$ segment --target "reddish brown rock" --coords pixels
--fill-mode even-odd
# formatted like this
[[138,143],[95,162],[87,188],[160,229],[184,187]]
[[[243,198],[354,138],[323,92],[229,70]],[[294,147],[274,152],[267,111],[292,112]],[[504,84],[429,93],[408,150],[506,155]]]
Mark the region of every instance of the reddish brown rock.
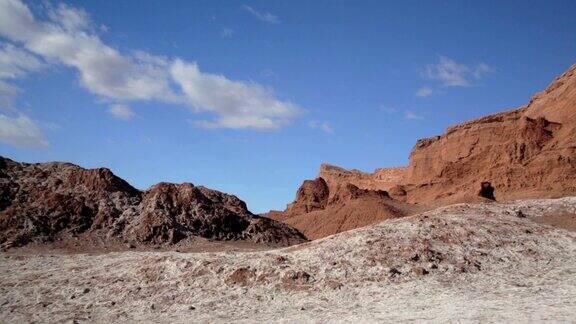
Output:
[[315,239],[342,232],[348,230],[373,224],[386,219],[408,215],[422,210],[422,206],[411,206],[400,201],[392,199],[386,191],[378,190],[361,189],[345,180],[340,184],[332,179],[330,186],[322,177],[312,180],[306,180],[298,190],[295,201],[287,206],[286,210],[282,212],[274,211],[265,215],[268,217],[279,220],[296,228],[303,232],[308,238]]
[[403,182],[407,189],[409,202],[430,203],[438,205],[454,202],[478,200],[478,183],[489,182],[494,189],[493,194],[496,200],[509,200],[522,198],[547,197],[558,197],[576,194],[576,65],[573,65],[569,70],[559,77],[544,91],[535,95],[528,104],[517,109],[484,117],[448,128],[444,135],[417,141],[410,157],[410,162]]
[[225,282],[230,285],[238,285],[245,286],[255,279],[256,275],[256,270],[249,267],[242,267],[237,269],[233,272],[226,278]]
[[517,109],[491,115],[450,127],[440,136],[418,140],[411,153],[409,167],[375,169],[373,173],[345,169],[327,164],[321,164],[318,180],[306,180],[299,190],[295,200],[284,212],[273,211],[267,215],[296,227],[311,238],[317,238],[364,226],[390,218],[403,216],[434,207],[459,202],[484,202],[496,200],[503,201],[524,198],[553,198],[576,194],[576,64],[555,80],[547,89],[533,97],[528,104]]
[[304,236],[296,230],[273,220],[254,215],[248,211],[244,202],[234,196],[188,183],[178,184],[160,183],[143,192],[136,189],[104,168],[88,170],[69,163],[43,163],[35,164],[19,163],[0,157],[0,244],[11,246],[24,245],[31,241],[47,242],[80,236],[85,240],[98,238],[107,242],[130,242],[138,244],[171,244],[195,237],[200,237],[218,240],[240,240],[258,243],[289,245],[305,241]]
[[378,190],[388,191],[393,187],[402,183],[406,169],[405,167],[383,168],[377,168],[374,172],[370,173],[363,172],[355,169],[351,170],[347,170],[343,168],[327,164],[323,164],[320,166],[319,177],[325,180],[329,187],[332,188],[348,183],[352,184],[361,189]]
[[329,195],[330,191],[326,182],[323,178],[319,177],[314,180],[305,180],[297,192],[295,203],[290,205],[288,208],[294,213],[307,213],[316,210],[321,210],[325,208],[328,202]]

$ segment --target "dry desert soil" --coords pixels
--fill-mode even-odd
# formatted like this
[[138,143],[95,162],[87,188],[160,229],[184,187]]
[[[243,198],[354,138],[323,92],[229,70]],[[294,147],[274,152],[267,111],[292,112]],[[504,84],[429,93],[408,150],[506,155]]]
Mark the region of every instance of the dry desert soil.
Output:
[[408,217],[387,220],[375,225],[345,232],[314,241],[285,248],[264,250],[222,250],[214,252],[132,251],[80,253],[54,250],[13,249],[0,253],[0,322],[137,322],[381,322],[404,321],[463,322],[574,322],[576,318],[576,234],[573,230],[576,211],[576,196],[558,199],[522,200],[506,203],[455,204]]

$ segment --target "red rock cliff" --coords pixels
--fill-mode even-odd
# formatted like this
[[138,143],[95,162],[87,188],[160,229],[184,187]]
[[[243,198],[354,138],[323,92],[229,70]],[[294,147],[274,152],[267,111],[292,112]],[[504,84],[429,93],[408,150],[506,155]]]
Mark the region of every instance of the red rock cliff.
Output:
[[576,64],[568,70],[543,91],[537,94],[526,105],[511,111],[491,115],[448,128],[445,134],[431,138],[419,140],[413,148],[404,181],[408,190],[408,202],[441,204],[453,202],[476,200],[481,182],[490,182],[494,189],[494,195],[497,200],[537,197],[557,197],[576,194]]

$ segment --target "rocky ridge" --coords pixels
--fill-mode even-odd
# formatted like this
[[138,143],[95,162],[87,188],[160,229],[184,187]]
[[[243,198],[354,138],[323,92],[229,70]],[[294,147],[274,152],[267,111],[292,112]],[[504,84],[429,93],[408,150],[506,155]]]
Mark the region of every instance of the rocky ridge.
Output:
[[254,215],[247,208],[244,202],[234,196],[189,183],[176,184],[168,183],[159,183],[144,191],[139,191],[107,169],[103,168],[87,170],[69,163],[42,163],[34,164],[20,163],[0,157],[0,242],[6,247],[24,245],[31,242],[49,242],[81,237],[85,240],[103,241],[113,243],[142,244],[158,245],[163,244],[190,243],[196,237],[218,240],[238,240],[260,243],[287,245],[304,242],[306,238],[295,229],[270,219]]

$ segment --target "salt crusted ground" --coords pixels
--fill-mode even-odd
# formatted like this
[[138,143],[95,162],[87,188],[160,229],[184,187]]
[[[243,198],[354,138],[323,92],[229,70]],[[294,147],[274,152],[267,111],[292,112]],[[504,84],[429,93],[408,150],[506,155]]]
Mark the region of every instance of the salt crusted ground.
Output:
[[528,200],[507,204],[461,204],[446,207],[411,217],[386,221],[377,225],[343,233],[310,243],[284,249],[253,252],[183,253],[173,252],[124,252],[101,254],[51,254],[35,255],[13,252],[0,254],[0,322],[132,321],[167,322],[256,322],[267,321],[338,322],[411,320],[443,322],[447,320],[480,322],[491,321],[509,322],[544,321],[574,322],[576,318],[576,233],[541,224],[546,221],[569,228],[576,211],[576,197],[554,200]]

